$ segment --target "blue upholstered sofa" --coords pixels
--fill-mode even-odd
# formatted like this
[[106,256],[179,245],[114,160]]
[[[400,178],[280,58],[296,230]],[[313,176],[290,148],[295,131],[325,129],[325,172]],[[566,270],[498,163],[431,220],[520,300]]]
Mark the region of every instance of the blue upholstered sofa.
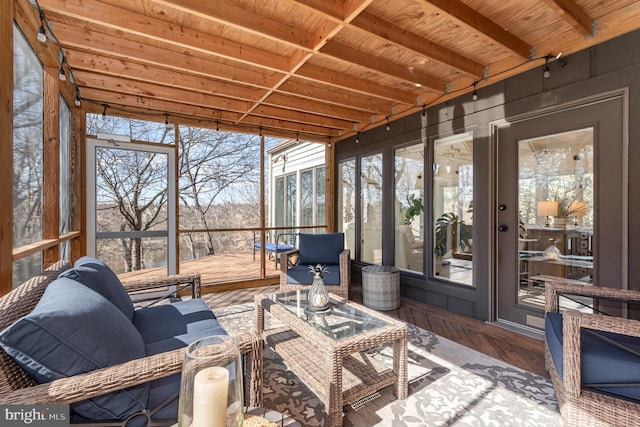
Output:
[[[116,275],[101,261],[87,256],[77,261],[71,270],[63,261],[0,299],[0,369],[0,403],[42,404],[51,403],[70,403],[73,421],[127,421],[127,427],[147,426],[150,420],[170,425],[176,422],[180,376],[185,347],[196,339],[211,335],[227,334],[202,298],[193,298],[136,310],[125,288]],[[247,364],[245,384],[247,405],[258,406],[261,402],[261,343],[256,335],[252,333],[237,337]],[[199,275],[166,276],[158,282],[147,282],[146,287],[154,287],[185,283],[190,284],[195,295],[199,295]],[[144,282],[134,282],[134,290],[145,289]]]

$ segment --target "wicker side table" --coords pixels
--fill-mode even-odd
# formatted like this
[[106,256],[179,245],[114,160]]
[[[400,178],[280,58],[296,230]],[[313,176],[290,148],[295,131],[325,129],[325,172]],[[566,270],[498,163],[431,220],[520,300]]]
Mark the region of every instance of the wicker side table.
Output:
[[400,305],[400,282],[399,271],[396,267],[377,265],[367,266],[362,268],[362,281],[363,303],[366,307],[378,310],[396,310]]

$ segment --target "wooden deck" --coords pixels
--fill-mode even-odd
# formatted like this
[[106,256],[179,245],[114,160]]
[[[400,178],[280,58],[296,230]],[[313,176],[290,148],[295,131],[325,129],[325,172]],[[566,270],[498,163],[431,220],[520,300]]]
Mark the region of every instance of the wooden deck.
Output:
[[[246,253],[216,254],[195,260],[182,262],[179,267],[179,273],[200,273],[204,292],[208,292],[220,290],[228,290],[235,286],[239,288],[279,283],[279,271],[275,267],[273,259],[265,259],[265,275],[261,276],[260,255],[259,251],[255,255],[255,260],[252,252]],[[120,275],[122,279],[133,278],[139,279],[154,276],[167,274],[166,267],[161,267],[126,273]]]
[[[402,297],[400,309],[385,313],[496,358],[536,374],[547,377],[548,375],[544,367],[544,342],[496,326],[480,320],[458,315],[436,307]],[[272,259],[265,263],[267,278],[260,279],[260,268],[259,253],[254,262],[252,253],[239,254],[218,254],[181,264],[180,273],[199,272],[202,278],[204,297],[211,307],[220,307],[253,301],[253,296],[257,293],[272,291],[278,289],[279,278]],[[141,277],[167,273],[164,268],[124,274],[120,277]],[[357,302],[362,302],[361,286],[354,284],[351,289],[351,299]]]

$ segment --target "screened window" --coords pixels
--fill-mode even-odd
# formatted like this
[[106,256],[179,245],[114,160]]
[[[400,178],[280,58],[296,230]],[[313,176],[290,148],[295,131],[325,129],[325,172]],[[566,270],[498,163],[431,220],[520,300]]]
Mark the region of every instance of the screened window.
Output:
[[[13,133],[13,248],[42,240],[43,234],[42,216],[43,212],[43,104],[43,68],[37,57],[20,31],[14,25],[14,52]],[[42,270],[41,252],[13,263],[13,280],[14,286]]]

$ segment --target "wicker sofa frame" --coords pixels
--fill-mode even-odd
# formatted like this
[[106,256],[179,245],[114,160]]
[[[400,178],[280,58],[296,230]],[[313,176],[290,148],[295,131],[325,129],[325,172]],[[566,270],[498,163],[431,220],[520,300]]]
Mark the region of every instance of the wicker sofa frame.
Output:
[[[545,342],[545,364],[551,378],[565,426],[640,426],[640,403],[583,388],[581,380],[581,329],[586,328],[631,336],[640,337],[640,321],[598,314],[583,313],[573,310],[564,310],[563,315],[563,378],[560,377],[556,368],[548,345]],[[559,296],[563,294],[620,301],[640,301],[640,292],[636,291],[584,285],[561,280],[545,280],[545,312],[556,312],[559,304]]]
[[[175,350],[131,361],[121,364],[54,381],[44,384],[38,384],[0,348],[0,404],[69,404],[140,384],[181,372],[185,354],[185,348]],[[33,310],[49,284],[61,273],[70,268],[69,261],[60,261],[0,298],[0,331]],[[257,334],[250,332],[236,336],[241,352],[245,358],[245,406],[262,406],[262,341]],[[192,296],[200,297],[200,275],[196,274],[175,275],[122,283],[128,291],[140,291],[175,285],[190,285],[192,289]]]

